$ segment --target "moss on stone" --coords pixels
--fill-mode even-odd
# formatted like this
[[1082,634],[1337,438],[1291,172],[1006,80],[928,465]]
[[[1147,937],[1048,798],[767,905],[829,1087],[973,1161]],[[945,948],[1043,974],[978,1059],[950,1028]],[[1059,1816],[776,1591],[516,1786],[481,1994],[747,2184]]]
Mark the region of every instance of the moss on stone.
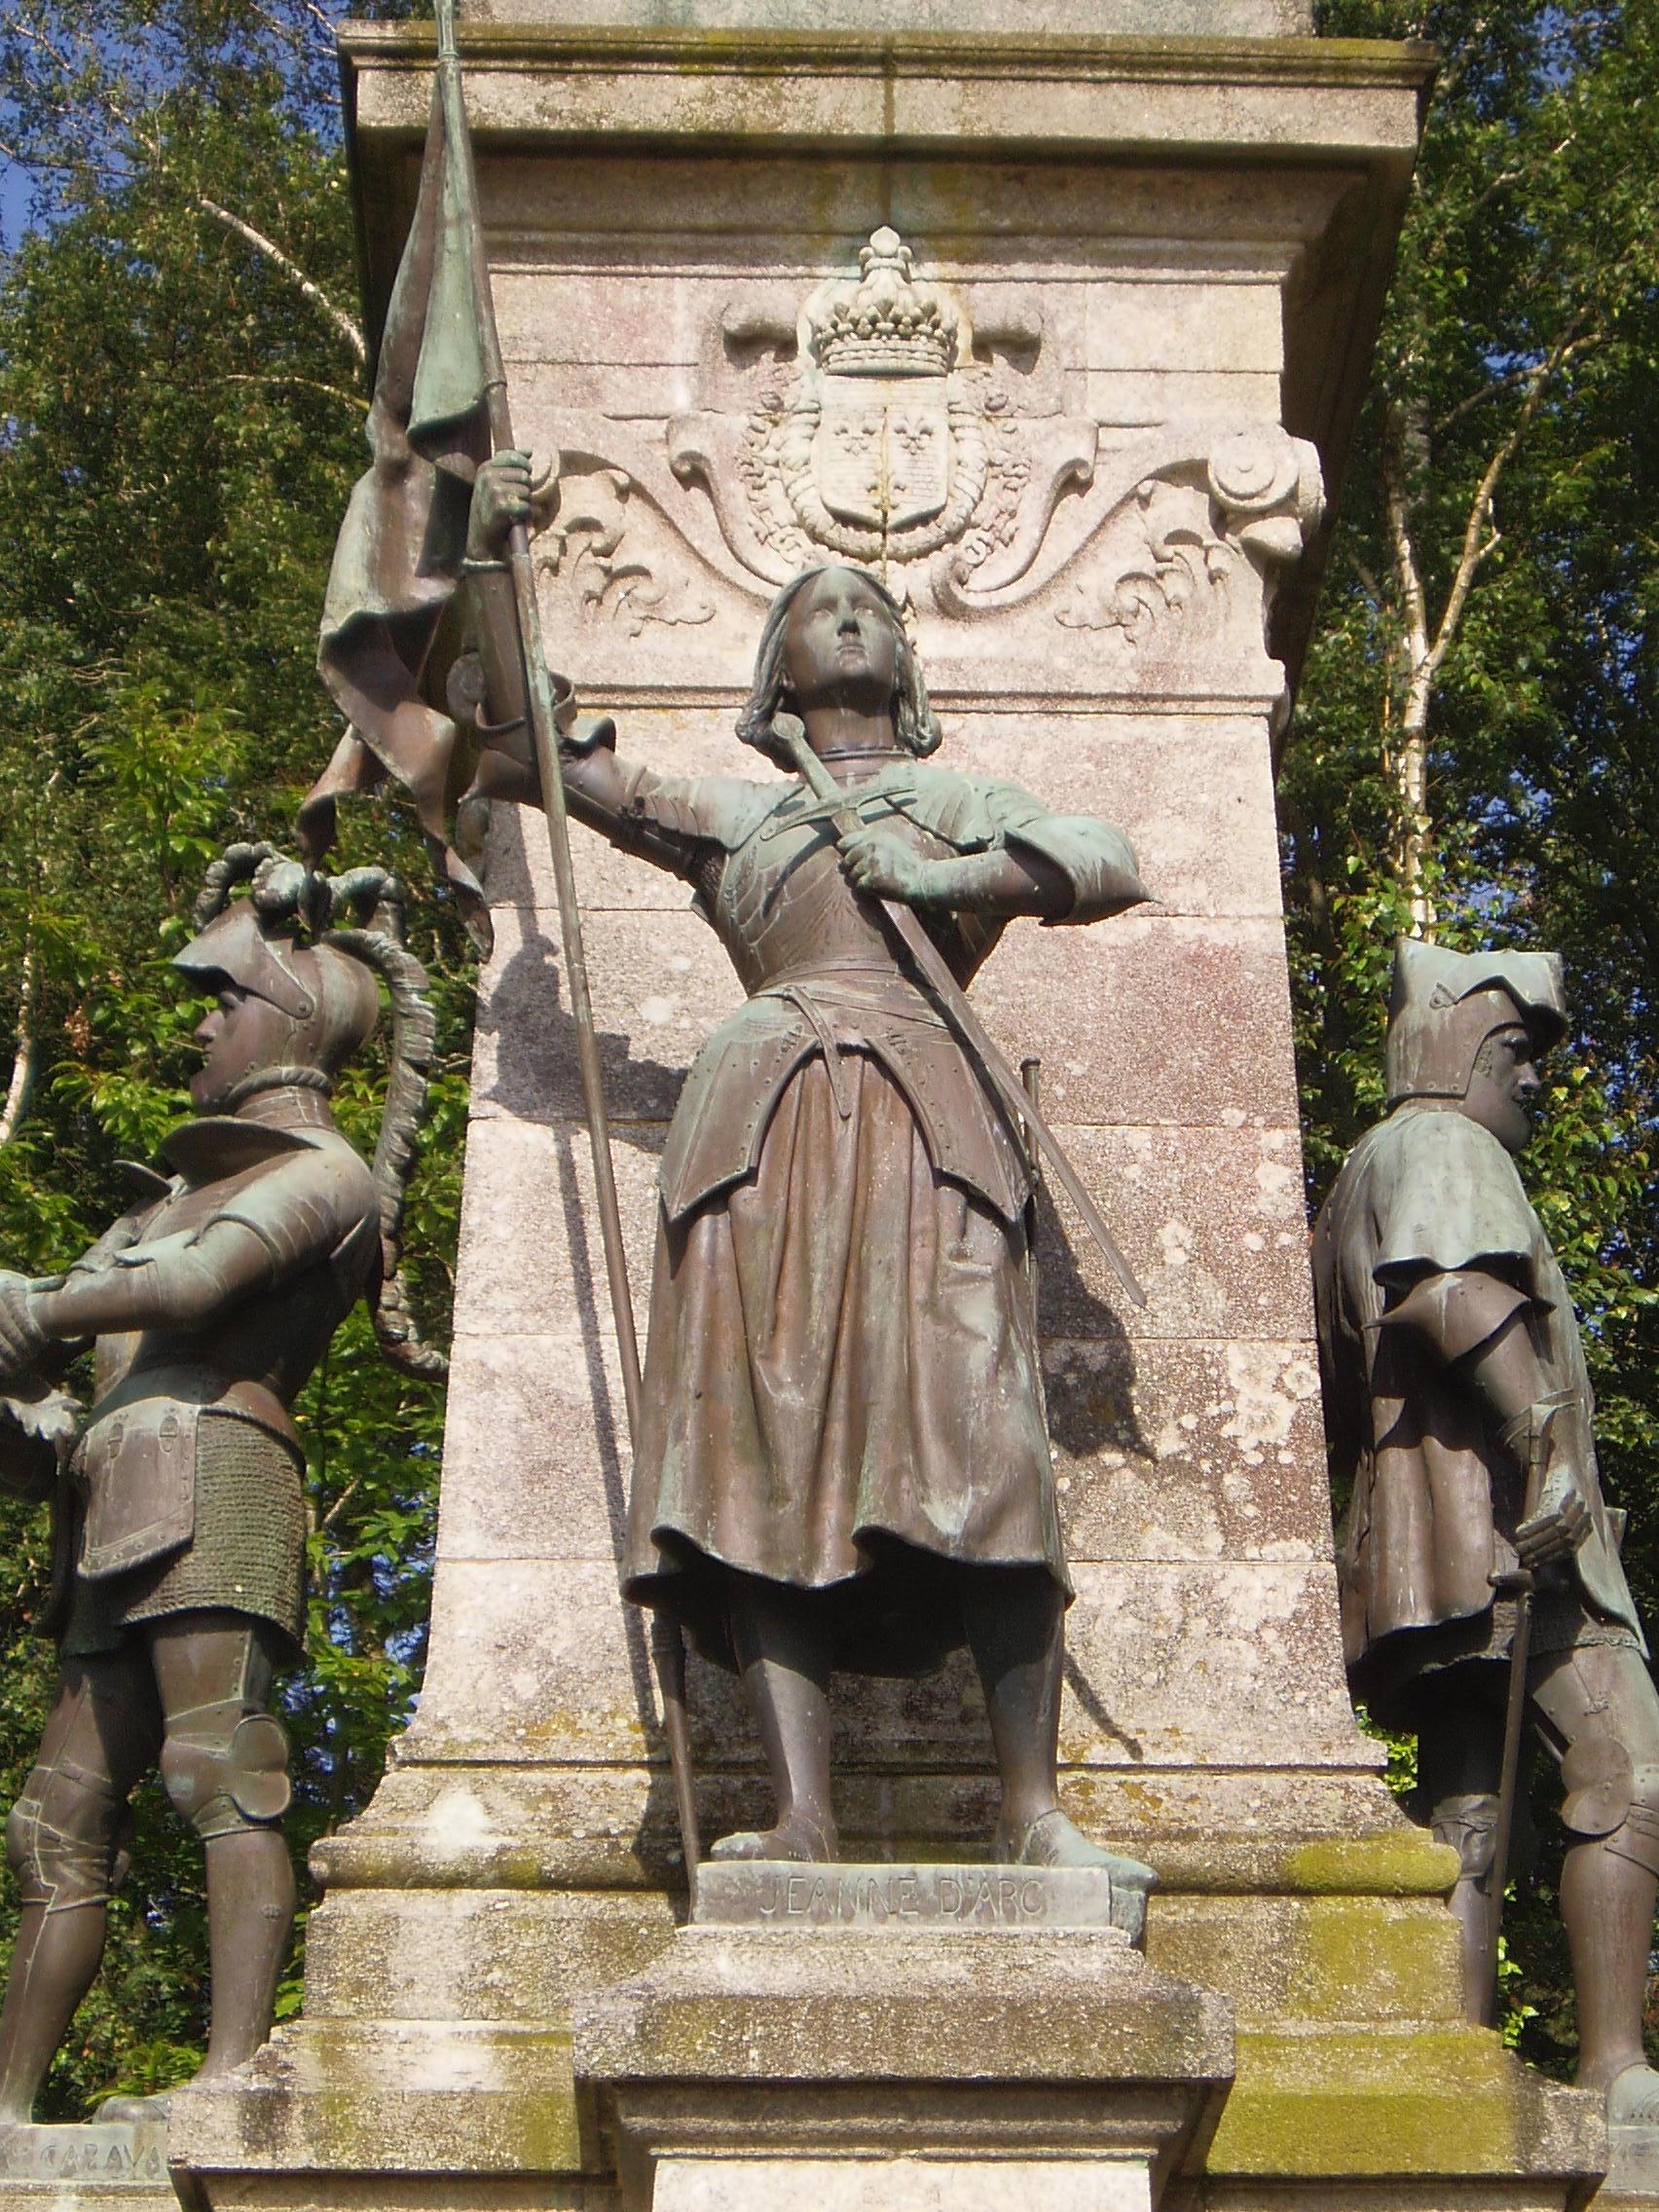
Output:
[[324,2031],[316,2036],[317,2081],[289,2105],[280,2166],[298,2159],[307,2168],[415,2170],[548,2174],[580,2172],[584,2165],[584,2146],[568,2033],[550,2032],[503,2039],[498,2050],[501,2076],[513,2080],[511,2088],[443,2087],[422,2079],[398,2079],[396,2045],[377,2048],[357,2035]]
[[1222,1991],[1233,2000],[1240,2019],[1260,2023],[1330,2022],[1426,2025],[1462,2019],[1461,1970],[1455,1927],[1437,1899],[1340,1896],[1281,1896],[1155,1897],[1149,1920],[1148,1958],[1161,1969]]
[[1455,1927],[1431,1905],[1415,1910],[1394,1900],[1350,1897],[1311,1898],[1298,1916],[1303,1947],[1288,1975],[1288,2008],[1293,2015],[1307,2014],[1329,2020],[1384,2019],[1418,2022],[1460,2009],[1461,1965]]
[[1550,2091],[1506,2052],[1493,2031],[1462,2027],[1309,2034],[1241,2030],[1237,2038],[1236,2078],[1206,2158],[1207,2172],[1283,2176],[1525,2174],[1534,2164],[1529,2150],[1544,2131],[1540,2101]]
[[1407,1827],[1369,1837],[1324,1839],[1291,1848],[1284,1855],[1285,1887],[1293,1891],[1340,1895],[1448,1896],[1456,1879],[1459,1864],[1455,1850],[1435,1842],[1426,1830]]

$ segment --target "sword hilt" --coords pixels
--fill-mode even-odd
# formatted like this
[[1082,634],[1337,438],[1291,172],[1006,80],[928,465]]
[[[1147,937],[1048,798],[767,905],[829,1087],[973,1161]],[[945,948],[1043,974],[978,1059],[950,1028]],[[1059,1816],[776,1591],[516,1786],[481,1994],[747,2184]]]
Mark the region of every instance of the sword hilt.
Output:
[[1496,1571],[1488,1576],[1489,1584],[1497,1595],[1503,1597],[1531,1596],[1537,1588],[1537,1576],[1530,1569],[1518,1567],[1512,1569]]

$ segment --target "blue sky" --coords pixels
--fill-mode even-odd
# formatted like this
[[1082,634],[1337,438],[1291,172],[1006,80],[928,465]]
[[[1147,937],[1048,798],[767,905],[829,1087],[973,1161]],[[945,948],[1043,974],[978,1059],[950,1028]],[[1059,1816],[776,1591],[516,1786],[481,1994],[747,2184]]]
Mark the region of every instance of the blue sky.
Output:
[[31,188],[27,173],[15,164],[0,157],[0,250],[8,250],[16,246],[27,222]]

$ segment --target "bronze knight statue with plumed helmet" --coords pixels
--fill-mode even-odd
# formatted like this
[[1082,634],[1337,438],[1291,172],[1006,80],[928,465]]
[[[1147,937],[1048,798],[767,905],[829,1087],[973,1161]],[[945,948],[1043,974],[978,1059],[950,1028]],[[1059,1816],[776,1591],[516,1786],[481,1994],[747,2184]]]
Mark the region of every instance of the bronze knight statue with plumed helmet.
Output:
[[1604,2092],[1614,2129],[1659,2126],[1659,2077],[1644,2064],[1641,2026],[1659,1865],[1659,1700],[1619,1552],[1623,1521],[1602,1494],[1592,1427],[1593,1398],[1568,1288],[1513,1161],[1528,1140],[1539,1058],[1567,1030],[1561,961],[1548,953],[1461,954],[1408,940],[1398,945],[1385,1057],[1389,1113],[1351,1152],[1316,1221],[1314,1254],[1321,1359],[1334,1473],[1352,1487],[1340,1551],[1345,1643],[1352,1687],[1384,1725],[1418,1734],[1420,1793],[1436,1835],[1460,1855],[1453,1906],[1462,1930],[1467,2009],[1475,2020],[1491,2019],[1507,1840],[1526,1729],[1559,1767],[1568,1846],[1560,1890],[1577,1999],[1580,2084]]
[[[6,1829],[22,1909],[0,2025],[0,2122],[23,2120],[102,1955],[108,1900],[124,1867],[128,1795],[150,1768],[205,1846],[212,2014],[203,2075],[219,2075],[250,2056],[267,2036],[295,1906],[282,1817],[290,1798],[287,1739],[275,1711],[275,1677],[304,1650],[305,1458],[290,1408],[357,1298],[373,1304],[385,1349],[405,1370],[436,1378],[445,1364],[415,1333],[397,1269],[403,1197],[433,1042],[424,971],[403,946],[399,886],[380,868],[315,876],[264,846],[238,846],[214,866],[177,970],[215,998],[196,1036],[204,1055],[190,1089],[200,1116],[172,1132],[129,1211],[62,1274],[39,1281],[0,1272],[0,1479],[53,1504],[55,1574],[44,1625],[58,1640],[59,1680],[37,1758]],[[328,1099],[337,1074],[373,1033],[383,981],[394,1015],[388,1089],[372,1169],[335,1125]],[[73,1357],[94,1346],[94,1402],[84,1427],[56,1386]],[[107,2099],[103,2117],[142,2118],[166,2100]]]

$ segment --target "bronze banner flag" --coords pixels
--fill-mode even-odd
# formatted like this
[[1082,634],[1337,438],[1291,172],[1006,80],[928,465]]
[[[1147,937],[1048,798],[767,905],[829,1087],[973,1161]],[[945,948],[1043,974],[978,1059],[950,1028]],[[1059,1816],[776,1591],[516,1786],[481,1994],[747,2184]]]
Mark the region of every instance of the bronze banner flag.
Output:
[[321,623],[318,671],[350,726],[299,811],[298,835],[308,864],[315,866],[332,842],[338,797],[376,790],[389,772],[410,791],[440,876],[456,892],[474,940],[487,950],[490,925],[479,882],[450,842],[445,807],[458,731],[452,719],[423,699],[420,682],[441,619],[460,583],[473,474],[491,451],[487,368],[475,298],[466,192],[458,170],[439,85],[435,84],[416,209],[388,307],[367,431],[373,459],[353,489],[336,546]]

